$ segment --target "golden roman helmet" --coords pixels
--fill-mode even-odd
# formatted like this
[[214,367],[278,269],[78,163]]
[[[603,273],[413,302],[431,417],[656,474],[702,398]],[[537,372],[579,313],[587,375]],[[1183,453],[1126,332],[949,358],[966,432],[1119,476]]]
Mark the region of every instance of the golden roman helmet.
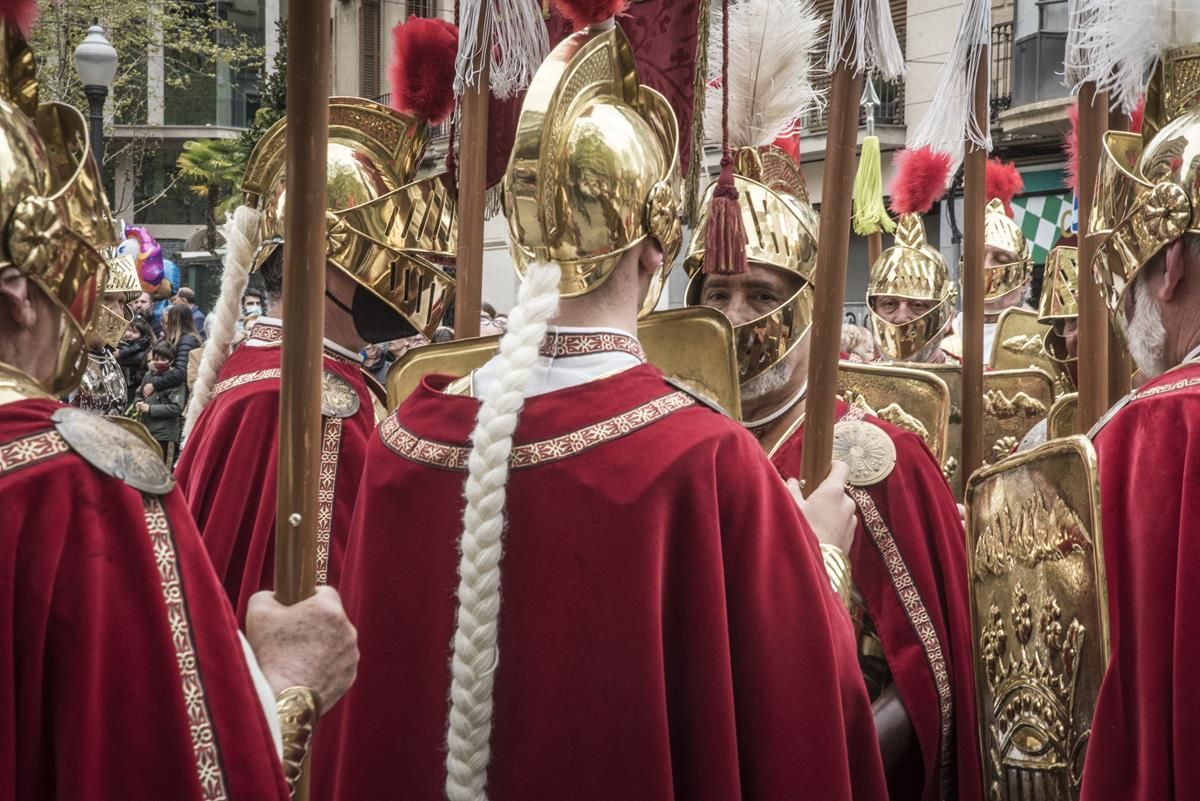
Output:
[[12,24],[0,19],[0,41],[4,47],[6,75],[0,81],[0,219],[0,271],[13,266],[33,283],[64,314],[54,377],[42,388],[54,395],[63,395],[77,387],[87,360],[83,357],[85,336],[95,322],[98,296],[105,279],[106,262],[96,249],[116,245],[115,224],[108,207],[95,162],[90,153],[86,121],[77,109],[60,103],[39,103],[32,54]]
[[1144,265],[1164,247],[1186,233],[1200,234],[1200,125],[1200,43],[1163,51],[1147,91],[1144,124],[1142,134],[1110,131],[1106,134],[1091,221],[1091,230],[1104,237],[1091,266],[1116,326],[1125,336],[1127,323],[1121,301]]
[[1039,307],[1038,322],[1052,327],[1044,334],[1043,348],[1048,357],[1057,362],[1066,363],[1076,359],[1067,357],[1064,340],[1054,327],[1056,321],[1077,319],[1079,314],[1077,294],[1078,288],[1078,252],[1075,246],[1059,246],[1052,249],[1047,258]]
[[[733,152],[736,185],[746,238],[746,256],[750,266],[770,268],[801,279],[794,294],[768,314],[734,327],[734,334],[740,381],[744,384],[779,363],[804,339],[811,327],[813,307],[813,281],[817,249],[818,215],[807,200],[807,192],[798,169],[786,170],[790,158],[772,146],[760,152],[754,148],[739,148]],[[684,264],[690,279],[686,295],[687,305],[700,305],[704,279],[705,233],[708,223],[712,197],[717,185],[715,181],[708,188]]]
[[[867,289],[867,302],[870,309],[871,327],[880,349],[888,359],[899,361],[909,360],[944,334],[954,315],[957,290],[950,278],[946,262],[938,250],[927,243],[921,215],[914,213],[903,213],[899,218],[893,246],[885,250],[872,268]],[[905,323],[891,323],[876,313],[875,304],[880,296],[892,296],[912,300],[928,301],[935,305],[921,316]]]
[[561,265],[560,295],[568,298],[582,295],[602,285],[627,251],[652,236],[663,250],[663,265],[654,278],[641,311],[653,310],[681,244],[681,184],[678,172],[678,124],[673,111],[662,94],[640,84],[631,45],[619,25],[610,19],[580,31],[563,40],[542,63],[528,89],[517,126],[515,142],[502,185],[503,204],[508,223],[515,269],[522,277],[529,264],[554,261]]
[[1015,289],[1026,284],[1031,275],[1032,265],[1026,238],[1022,230],[1005,211],[1003,201],[994,197],[986,206],[984,218],[984,247],[992,247],[1012,255],[1012,260],[986,269],[984,279],[984,295],[986,300],[996,300]]
[[94,330],[95,334],[108,346],[114,348],[119,345],[122,337],[132,319],[128,304],[142,293],[135,260],[131,254],[118,255],[114,254],[106,258],[106,279],[101,290],[101,302]]
[[[330,125],[327,152],[327,260],[408,320],[421,334],[432,335],[453,298],[454,280],[444,268],[453,265],[457,246],[456,198],[437,175],[413,182],[430,135],[426,122],[363,98],[334,97],[329,100]],[[258,269],[283,239],[286,194],[285,151],[286,120],[281,120],[268,130],[249,157],[243,183],[246,203],[262,211],[261,243],[253,268]]]

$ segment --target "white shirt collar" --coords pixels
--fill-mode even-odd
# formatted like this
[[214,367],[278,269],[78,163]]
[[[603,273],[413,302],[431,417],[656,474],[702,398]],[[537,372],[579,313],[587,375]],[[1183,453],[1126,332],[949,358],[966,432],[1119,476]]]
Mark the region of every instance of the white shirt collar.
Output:
[[[626,352],[605,351],[554,359],[540,354],[532,369],[525,396],[532,397],[583,384],[596,379],[639,366],[642,362],[638,357]],[[498,379],[496,372],[496,356],[474,373],[473,387],[476,398],[486,394]],[[617,328],[597,327],[549,326],[546,334],[589,334],[606,333],[630,336],[629,332]]]

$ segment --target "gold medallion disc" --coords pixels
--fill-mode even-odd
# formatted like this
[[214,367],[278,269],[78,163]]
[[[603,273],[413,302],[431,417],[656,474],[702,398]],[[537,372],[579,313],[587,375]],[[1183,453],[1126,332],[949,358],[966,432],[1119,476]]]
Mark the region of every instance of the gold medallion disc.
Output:
[[894,443],[883,430],[867,422],[842,420],[835,425],[834,430],[832,459],[846,463],[849,467],[848,484],[860,487],[873,485],[885,479],[893,471],[896,461],[896,451]]

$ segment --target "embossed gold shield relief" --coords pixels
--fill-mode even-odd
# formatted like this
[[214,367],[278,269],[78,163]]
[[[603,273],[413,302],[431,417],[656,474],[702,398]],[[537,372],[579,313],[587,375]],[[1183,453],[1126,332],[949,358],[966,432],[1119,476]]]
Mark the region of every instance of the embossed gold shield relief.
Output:
[[[741,407],[733,329],[724,315],[708,307],[695,306],[650,314],[639,321],[638,337],[648,359],[668,377],[688,390],[720,407],[736,420],[741,418]],[[496,354],[500,337],[483,337],[411,349],[392,366],[387,377],[388,409],[393,411],[417,387],[424,376],[436,373],[463,376],[480,367]]]
[[1021,307],[1014,307],[1005,310],[999,318],[990,356],[990,365],[996,370],[1035,368],[1043,370],[1054,380],[1056,397],[1061,394],[1060,387],[1068,391],[1073,385],[1063,366],[1048,355],[1045,349],[1045,337],[1051,326],[1039,322],[1036,311]]
[[894,366],[926,372],[942,380],[948,389],[949,397],[946,442],[944,453],[940,460],[943,474],[947,479],[956,500],[962,501],[964,478],[961,473],[962,414],[961,409],[961,367],[956,363],[935,364],[913,363],[898,363]]
[[838,393],[848,404],[861,407],[863,411],[920,436],[930,448],[939,464],[945,462],[951,402],[949,388],[942,378],[928,371],[897,364],[865,364],[840,361],[838,369]]
[[968,566],[979,732],[986,798],[1001,801],[1071,801],[1078,798],[1091,721],[1109,655],[1108,620],[1096,457],[1090,442],[1080,435],[1050,442],[975,472],[966,488]]
[[985,464],[992,464],[1009,455],[1029,430],[1047,416],[1055,398],[1053,381],[1047,373],[1039,369],[996,370],[985,372],[983,379],[983,456]]

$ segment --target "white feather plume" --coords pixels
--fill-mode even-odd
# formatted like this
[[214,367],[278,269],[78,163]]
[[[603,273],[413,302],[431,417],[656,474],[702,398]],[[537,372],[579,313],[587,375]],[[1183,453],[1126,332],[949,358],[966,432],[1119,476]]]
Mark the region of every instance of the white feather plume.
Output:
[[[889,0],[835,0],[832,16],[826,66],[831,73],[843,57],[856,73],[864,75],[876,74],[886,80],[895,81],[903,77],[906,71],[903,53],[894,28]],[[847,44],[851,49],[846,53]]]
[[[811,83],[815,55],[819,48],[823,21],[811,0],[745,0],[729,6],[728,33],[729,144],[734,148],[769,145],[778,137],[792,132],[799,118],[824,99]],[[721,132],[722,102],[720,82],[722,55],[722,34],[718,15],[711,32],[708,60],[709,70],[714,80],[710,81],[705,104],[705,129],[711,132]]]
[[974,112],[974,88],[981,68],[990,93],[990,55],[987,51],[990,40],[992,0],[965,0],[958,30],[946,59],[931,105],[909,138],[907,145],[911,150],[927,146],[935,151],[952,154],[955,164],[961,161],[965,143],[969,141],[977,148],[991,151],[991,138],[987,128],[987,107],[981,121]]
[[1072,0],[1065,62],[1067,82],[1076,93],[1083,82],[1095,82],[1098,91],[1109,91],[1113,104],[1128,112],[1134,108],[1144,93],[1160,53],[1164,49],[1200,41],[1200,0]]

